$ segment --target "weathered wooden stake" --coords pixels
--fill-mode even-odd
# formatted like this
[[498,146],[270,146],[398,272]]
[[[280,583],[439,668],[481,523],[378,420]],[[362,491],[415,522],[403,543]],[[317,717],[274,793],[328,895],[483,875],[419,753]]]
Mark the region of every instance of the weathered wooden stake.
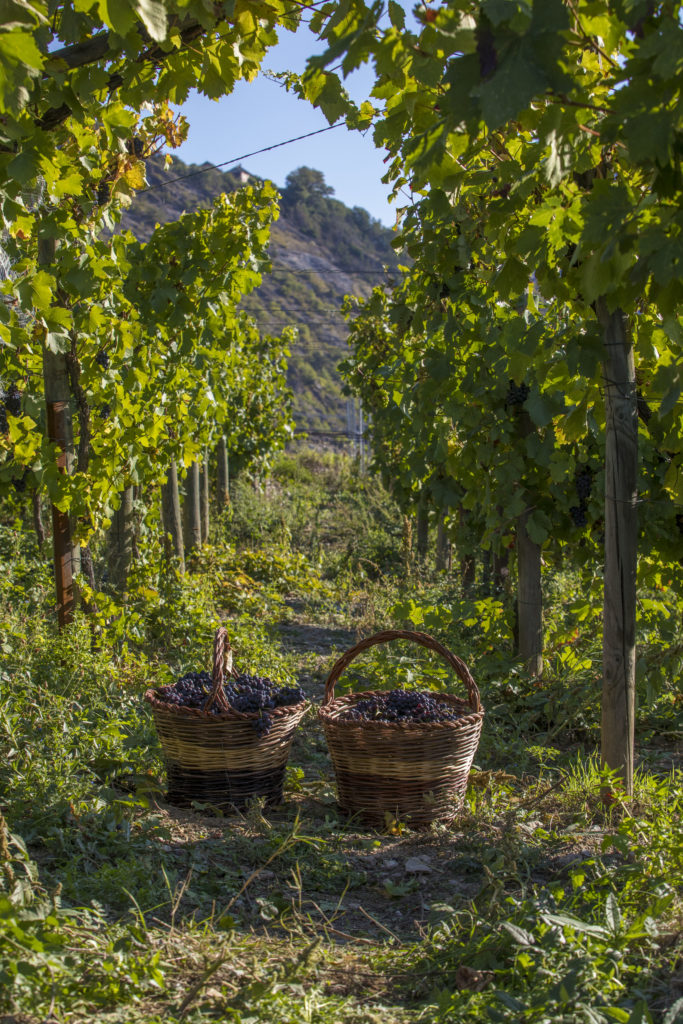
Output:
[[636,640],[637,521],[638,426],[634,352],[627,318],[620,308],[610,314],[605,299],[596,302],[596,312],[604,332],[603,367],[606,424],[605,451],[605,545],[603,631],[603,677],[601,751],[603,764],[618,773],[629,796],[633,793]]
[[445,571],[448,567],[450,548],[450,540],[447,533],[444,520],[444,515],[440,513],[437,528],[436,561],[436,571]]
[[134,499],[134,489],[132,484],[122,492],[120,505],[113,514],[111,527],[108,532],[108,547],[109,575],[113,586],[119,591],[124,591],[133,557],[135,523],[133,519]]
[[216,450],[217,460],[217,491],[218,505],[220,510],[228,507],[230,503],[229,482],[229,460],[226,442],[224,436],[220,440]]
[[[47,439],[56,444],[56,463],[59,472],[65,474],[72,471],[74,459],[73,429],[70,403],[71,395],[68,367],[65,353],[55,352],[43,345],[43,370],[46,410]],[[77,602],[77,590],[74,577],[80,569],[80,547],[73,544],[71,523],[69,514],[52,505],[54,568],[58,621],[60,629],[72,622]],[[38,260],[41,265],[50,266],[54,264],[56,252],[55,239],[45,238],[38,242]]]
[[200,466],[200,505],[201,527],[201,535],[202,543],[208,543],[209,538],[210,518],[210,491],[209,464],[208,453],[205,451]]
[[413,559],[412,521],[410,516],[404,514],[402,518],[402,559],[406,573],[410,575]]
[[[536,677],[541,675],[543,670],[543,609],[541,575],[541,546],[531,539],[527,531],[527,525],[532,509],[527,509],[517,518],[515,542],[518,574],[516,620],[517,642],[517,650],[531,676]],[[517,414],[517,429],[520,437],[526,437],[533,433],[535,429],[529,414],[524,410],[520,409]]]
[[190,465],[186,479],[185,516],[185,545],[187,551],[199,551],[202,543],[201,524],[200,477],[200,467],[197,461]]
[[517,518],[516,543],[518,574],[517,604],[518,640],[518,649],[528,671],[533,677],[540,676],[543,670],[543,627],[542,614],[543,610],[541,580],[541,547],[528,536],[526,525],[531,511],[527,510]]
[[460,561],[460,569],[463,594],[468,595],[472,590],[476,577],[476,560],[473,554],[467,554]]
[[162,485],[161,489],[162,499],[162,518],[164,533],[164,543],[166,559],[169,563],[175,557],[180,572],[184,574],[185,568],[182,520],[178,486],[177,467],[174,459],[168,468],[166,481]]
[[417,522],[417,541],[416,545],[418,560],[423,563],[426,559],[428,551],[429,541],[429,522],[427,501],[425,495],[421,494],[419,499],[416,518]]

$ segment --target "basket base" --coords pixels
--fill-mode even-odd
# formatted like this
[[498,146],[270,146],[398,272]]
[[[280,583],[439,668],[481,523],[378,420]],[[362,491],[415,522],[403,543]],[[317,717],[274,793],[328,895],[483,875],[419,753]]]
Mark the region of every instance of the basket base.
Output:
[[462,808],[466,784],[440,781],[430,782],[426,780],[410,783],[400,780],[365,776],[358,773],[337,770],[338,802],[344,813],[358,817],[365,823],[384,826],[387,822],[387,815],[414,827],[424,827],[438,821],[447,822],[453,819]]
[[250,801],[255,798],[265,798],[266,805],[273,806],[282,802],[285,771],[284,765],[268,773],[258,772],[247,772],[205,771],[187,768],[172,762],[167,762],[168,788],[167,801],[175,806],[188,807],[194,802],[208,803],[225,812],[246,810]]

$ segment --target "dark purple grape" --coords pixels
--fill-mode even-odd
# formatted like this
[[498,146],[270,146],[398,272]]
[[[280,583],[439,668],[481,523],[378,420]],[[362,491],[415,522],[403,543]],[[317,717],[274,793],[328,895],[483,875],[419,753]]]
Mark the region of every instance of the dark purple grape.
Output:
[[496,71],[498,64],[498,56],[495,45],[494,37],[490,24],[485,23],[478,26],[476,35],[477,39],[476,46],[476,51],[479,62],[480,74],[483,80],[489,79]]
[[576,492],[581,504],[585,504],[586,500],[590,497],[592,486],[593,473],[589,467],[581,467],[576,469],[575,478],[575,484]]
[[637,390],[637,413],[640,419],[647,425],[652,416],[652,410],[645,399],[640,390]]
[[586,507],[583,503],[579,506],[573,506],[569,508],[570,515],[575,526],[580,527],[585,527],[587,524],[586,511]]
[[6,393],[4,399],[4,406],[7,412],[16,417],[21,416],[21,406],[22,392],[17,388],[16,384],[12,383]]
[[529,387],[523,381],[519,386],[511,379],[505,401],[506,406],[520,406],[527,400],[529,393]]
[[427,691],[413,691],[396,690],[374,694],[368,698],[364,698],[355,703],[350,709],[339,716],[340,720],[358,721],[406,722],[435,723],[454,721],[459,717],[456,709],[437,694]]
[[[251,721],[252,726],[259,737],[266,736],[272,727],[272,718],[267,712],[276,707],[297,704],[305,700],[305,696],[301,688],[293,686],[281,686],[267,678],[244,673],[239,676],[230,678],[224,684],[223,693],[230,706],[237,711],[255,716]],[[166,702],[179,706],[203,708],[212,689],[212,681],[209,673],[188,673],[172,686],[161,687],[158,692]],[[215,703],[209,710],[218,715],[221,711],[219,704]]]
[[145,148],[143,140],[136,136],[126,141],[127,152],[139,159],[144,156]]

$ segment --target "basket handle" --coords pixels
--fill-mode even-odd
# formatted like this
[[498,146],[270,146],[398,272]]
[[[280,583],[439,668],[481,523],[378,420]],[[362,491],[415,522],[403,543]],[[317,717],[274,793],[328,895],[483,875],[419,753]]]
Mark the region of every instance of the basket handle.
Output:
[[438,653],[451,667],[466,687],[470,706],[475,714],[481,710],[479,690],[466,664],[433,637],[425,633],[405,630],[386,630],[366,638],[342,655],[334,665],[326,681],[323,706],[333,702],[335,694],[335,684],[343,672],[358,655],[373,646],[396,639],[410,640]]
[[223,713],[232,710],[223,693],[223,686],[225,678],[233,674],[233,651],[231,647],[226,627],[221,625],[215,632],[213,647],[212,689],[202,709],[205,714],[216,700]]

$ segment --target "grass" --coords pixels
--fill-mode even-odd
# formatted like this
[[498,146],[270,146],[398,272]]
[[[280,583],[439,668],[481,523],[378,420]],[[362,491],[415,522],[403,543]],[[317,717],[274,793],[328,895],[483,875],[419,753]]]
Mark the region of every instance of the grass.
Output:
[[[264,491],[239,483],[231,516],[216,524],[215,536],[184,579],[164,570],[155,536],[147,536],[125,600],[100,594],[96,617],[81,617],[60,636],[54,630],[48,557],[38,552],[19,508],[6,506],[0,518],[2,624],[0,698],[0,1022],[208,1022],[376,1022],[612,1022],[672,1024],[683,1017],[681,956],[683,841],[680,747],[682,701],[666,670],[638,710],[639,762],[634,802],[602,803],[605,780],[595,753],[599,722],[596,635],[571,616],[582,590],[578,572],[548,579],[550,665],[541,684],[526,677],[513,658],[501,603],[480,593],[466,599],[453,576],[402,566],[401,515],[374,480],[359,481],[345,459],[307,452],[282,458]],[[401,821],[381,832],[339,814],[325,741],[312,711],[294,739],[283,806],[223,818],[200,806],[185,811],[165,804],[163,766],[152,722],[140,695],[148,685],[208,664],[213,628],[225,618],[241,664],[301,683],[316,704],[334,656],[374,629],[390,625],[431,630],[472,665],[488,713],[463,810],[453,823],[417,832]],[[438,689],[450,684],[444,668],[429,656],[402,644],[370,650],[344,678],[349,686],[390,680]],[[672,591],[644,616],[645,650],[658,671],[681,638],[671,623],[681,610]],[[657,614],[664,618],[658,646]]]

